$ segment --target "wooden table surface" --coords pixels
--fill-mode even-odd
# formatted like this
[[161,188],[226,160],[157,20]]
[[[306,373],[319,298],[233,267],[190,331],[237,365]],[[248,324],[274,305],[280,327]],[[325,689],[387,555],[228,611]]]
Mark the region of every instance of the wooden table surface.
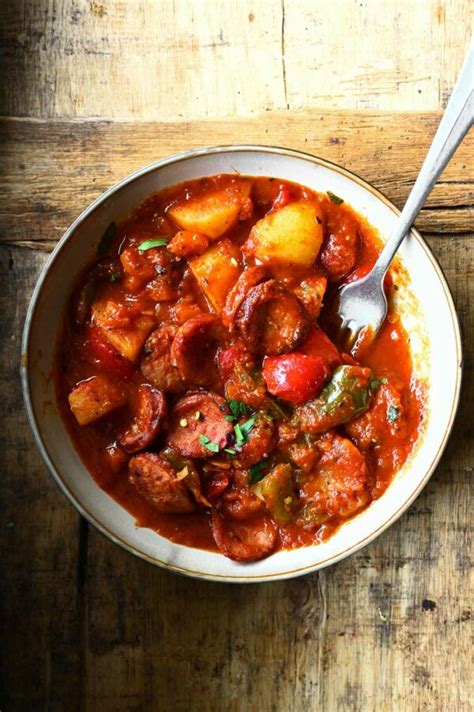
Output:
[[290,711],[472,711],[472,503],[469,488],[472,471],[473,335],[473,134],[463,144],[416,222],[446,272],[464,332],[465,366],[461,406],[449,445],[433,478],[409,511],[374,543],[332,568],[291,581],[242,587],[187,580],[150,566],[119,549],[84,522],[57,489],[36,452],[24,413],[18,376],[21,329],[32,288],[51,248],[72,219],[105,188],[142,164],[191,147],[224,143],[266,143],[303,149],[347,166],[380,188],[399,206],[403,205],[434,132],[473,31],[469,0],[312,1],[308,0],[13,0],[0,4],[2,41],[0,251],[2,451],[1,520],[2,684],[0,710],[109,710]]

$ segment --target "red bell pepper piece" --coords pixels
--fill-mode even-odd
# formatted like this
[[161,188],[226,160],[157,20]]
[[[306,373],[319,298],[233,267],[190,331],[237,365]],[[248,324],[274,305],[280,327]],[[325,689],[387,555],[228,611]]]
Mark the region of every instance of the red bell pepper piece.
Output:
[[133,374],[135,369],[132,363],[126,360],[106,339],[102,334],[100,329],[94,326],[88,326],[88,340],[91,353],[98,364],[108,373],[119,378],[129,379]]
[[321,357],[295,352],[287,355],[266,357],[263,366],[263,373],[267,386],[268,391],[273,395],[297,405],[305,402],[313,398],[318,394],[331,372],[326,361]]
[[272,205],[272,211],[282,208],[288,204],[291,200],[292,196],[291,191],[288,187],[281,187],[279,192]]
[[314,356],[319,356],[325,360],[331,370],[342,363],[342,359],[341,354],[339,350],[322,329],[318,326],[314,325],[308,335],[304,343],[300,349],[302,353]]

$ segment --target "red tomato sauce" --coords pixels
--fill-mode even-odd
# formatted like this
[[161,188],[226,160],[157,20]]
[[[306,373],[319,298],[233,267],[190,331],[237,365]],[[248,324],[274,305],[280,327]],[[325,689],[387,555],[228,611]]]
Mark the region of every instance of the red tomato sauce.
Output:
[[137,525],[152,529],[176,543],[221,552],[239,561],[255,560],[279,549],[317,544],[382,494],[414,448],[424,415],[424,393],[413,372],[409,339],[393,308],[394,282],[390,273],[385,280],[390,313],[378,337],[353,358],[331,343],[335,335],[327,314],[334,292],[344,283],[368,273],[381,248],[375,232],[343,201],[284,180],[225,175],[188,182],[153,195],[124,222],[107,230],[96,261],[85,269],[72,294],[58,342],[55,375],[58,406],[74,445],[95,481],[136,518]]

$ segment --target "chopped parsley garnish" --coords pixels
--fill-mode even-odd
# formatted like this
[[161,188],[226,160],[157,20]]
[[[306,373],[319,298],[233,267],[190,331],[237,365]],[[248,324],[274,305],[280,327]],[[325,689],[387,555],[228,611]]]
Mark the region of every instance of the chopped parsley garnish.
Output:
[[227,402],[231,411],[232,415],[225,416],[225,419],[230,422],[237,419],[241,417],[245,417],[249,414],[250,410],[248,406],[243,402],[238,400],[228,399]]
[[235,450],[231,448],[224,448],[224,452],[232,456],[236,455],[236,450]]
[[109,281],[112,283],[114,283],[120,280],[121,278],[121,273],[119,272],[112,272],[109,277]]
[[332,192],[328,190],[327,194],[329,198],[334,204],[338,205],[343,204],[344,200]]
[[399,410],[396,406],[390,405],[388,409],[387,415],[387,419],[389,423],[393,423],[394,422],[398,419],[399,415]]
[[97,247],[97,253],[99,257],[103,257],[107,253],[111,246],[117,234],[117,226],[115,222],[111,222],[104,232],[100,241]]
[[240,425],[238,423],[234,425],[234,432],[235,434],[237,447],[242,447],[248,439],[248,437],[254,426],[257,414],[253,414],[247,421]]
[[139,252],[141,252],[154,248],[168,245],[169,238],[165,237],[157,237],[159,238],[151,239],[147,240],[141,243],[138,247]]
[[264,459],[254,464],[249,467],[249,484],[255,484],[260,481],[265,477],[265,468],[267,463]]
[[256,420],[257,414],[254,414],[244,423],[240,426],[241,431],[245,438],[247,438],[254,426]]
[[217,453],[219,452],[219,447],[218,443],[212,442],[209,437],[205,435],[201,435],[199,438],[199,443],[212,452]]
[[236,438],[236,443],[238,447],[240,447],[245,443],[245,439],[242,432],[239,424],[234,425],[234,430]]

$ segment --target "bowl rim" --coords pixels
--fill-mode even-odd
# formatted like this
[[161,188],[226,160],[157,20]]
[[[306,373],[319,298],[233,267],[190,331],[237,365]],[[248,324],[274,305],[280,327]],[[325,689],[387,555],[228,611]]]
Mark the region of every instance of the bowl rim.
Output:
[[304,161],[330,169],[356,183],[376,197],[396,215],[400,215],[400,211],[386,195],[352,171],[326,159],[299,150],[269,145],[247,144],[230,144],[194,149],[172,155],[146,165],[129,174],[102,193],[84,209],[66,230],[46,262],[35,285],[29,304],[24,324],[21,348],[21,364],[20,369],[23,397],[28,419],[36,446],[54,481],[79,514],[103,535],[122,548],[148,563],[191,578],[228,583],[258,583],[289,579],[320,570],[347,558],[369,544],[399,519],[417,497],[428,482],[437,467],[451,434],[460,398],[463,364],[461,332],[452,294],[442,269],[425,240],[413,225],[410,231],[425,253],[438,278],[444,293],[452,321],[456,352],[456,377],[454,395],[447,427],[433,459],[424,476],[418,485],[391,516],[364,538],[355,542],[341,552],[328,556],[325,560],[288,571],[254,576],[245,575],[211,574],[175,565],[148,555],[112,532],[84,507],[65,483],[49,454],[38,425],[33,405],[30,386],[30,336],[41,292],[52,267],[65,245],[74,234],[77,228],[90,214],[113,194],[142,176],[171,164],[177,163],[208,155],[235,152],[256,152],[282,155]]

